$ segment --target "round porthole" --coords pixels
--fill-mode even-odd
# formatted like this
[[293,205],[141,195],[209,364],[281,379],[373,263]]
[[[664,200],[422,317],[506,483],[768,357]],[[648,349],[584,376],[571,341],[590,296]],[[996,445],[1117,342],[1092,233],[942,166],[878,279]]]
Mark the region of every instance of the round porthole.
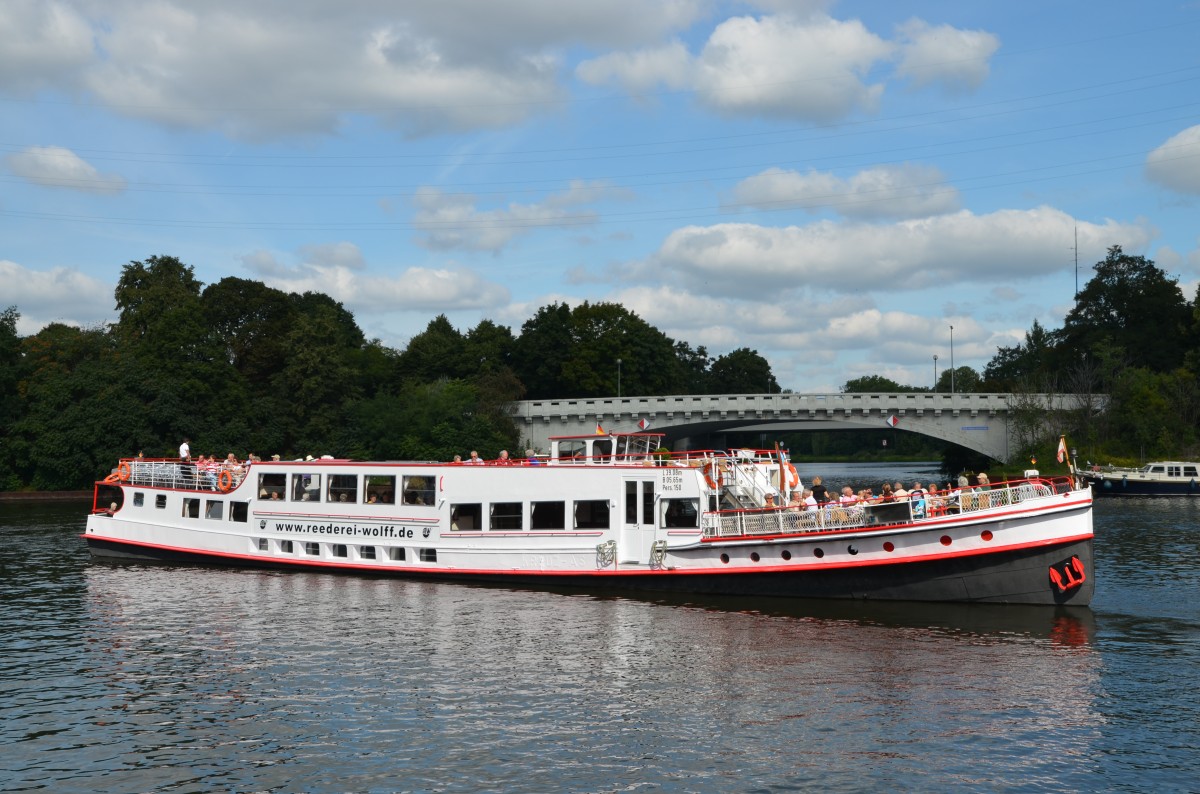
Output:
[[813,552],[814,556],[818,558],[823,558],[824,554],[823,550],[819,548],[815,548]]
[[883,550],[890,553],[894,551],[895,547],[892,542],[888,541],[883,544]]
[[781,554],[782,559],[786,561],[791,559],[792,555],[790,551],[785,549]]
[[754,562],[760,562],[760,555],[756,552],[751,552],[750,559]]
[[948,535],[943,535],[940,539],[941,544],[945,546],[951,545],[952,539]]
[[982,540],[987,541],[991,541],[994,537],[993,533],[989,530],[983,530],[980,536]]
[[730,560],[729,555],[723,552],[720,556],[720,561],[725,564],[728,564]]

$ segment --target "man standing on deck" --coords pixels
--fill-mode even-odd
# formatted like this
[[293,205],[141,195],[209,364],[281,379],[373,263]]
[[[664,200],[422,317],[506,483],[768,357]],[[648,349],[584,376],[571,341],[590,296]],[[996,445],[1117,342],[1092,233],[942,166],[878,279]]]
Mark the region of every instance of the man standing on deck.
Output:
[[189,439],[185,437],[179,448],[179,457],[181,462],[190,462],[190,450]]

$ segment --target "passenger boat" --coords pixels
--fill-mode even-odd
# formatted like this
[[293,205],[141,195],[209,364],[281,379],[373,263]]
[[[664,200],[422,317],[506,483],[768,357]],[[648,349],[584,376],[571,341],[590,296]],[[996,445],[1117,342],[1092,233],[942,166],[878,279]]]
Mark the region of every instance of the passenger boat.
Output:
[[1161,461],[1149,463],[1139,468],[1132,468],[1109,466],[1098,466],[1074,469],[1075,475],[1092,486],[1097,495],[1130,496],[1200,496],[1200,462]]
[[756,596],[1087,605],[1093,594],[1091,491],[1069,477],[1045,478],[1030,471],[1020,480],[915,500],[796,509],[769,505],[803,486],[784,453],[774,450],[664,452],[658,432],[556,437],[546,457],[476,466],[431,462],[363,462],[330,458],[254,463],[243,470],[223,470],[217,479],[180,461],[126,459],[97,486],[84,537],[94,556],[529,585]]

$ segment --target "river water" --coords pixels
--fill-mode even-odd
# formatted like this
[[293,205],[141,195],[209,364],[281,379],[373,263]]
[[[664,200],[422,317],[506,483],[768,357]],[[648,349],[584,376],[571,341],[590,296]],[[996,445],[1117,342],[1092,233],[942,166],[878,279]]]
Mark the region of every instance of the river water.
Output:
[[[1200,500],[1099,501],[1095,510],[1097,594],[1092,609],[741,600],[671,600],[306,574],[92,562],[80,537],[87,504],[0,502],[0,791],[273,791],[764,792],[810,790],[1166,791],[1200,789]],[[828,484],[877,478],[856,468],[829,472]]]

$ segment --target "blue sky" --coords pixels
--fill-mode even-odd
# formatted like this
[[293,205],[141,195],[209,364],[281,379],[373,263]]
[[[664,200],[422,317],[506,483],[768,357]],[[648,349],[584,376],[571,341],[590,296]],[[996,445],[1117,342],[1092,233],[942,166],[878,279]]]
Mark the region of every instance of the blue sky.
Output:
[[3,0],[0,17],[0,306],[17,305],[23,335],[56,321],[90,326],[115,319],[112,292],[123,264],[155,255],[177,255],[207,284],[233,275],[292,291],[319,290],[344,303],[368,335],[398,348],[442,312],[464,332],[486,317],[515,329],[548,302],[617,301],[671,336],[719,354],[747,346],[767,356],[782,386],[801,392],[835,391],[849,379],[874,373],[919,386],[933,382],[933,356],[958,364],[982,368],[1000,346],[1018,343],[1034,321],[1056,328],[1110,245],[1152,258],[1194,298],[1200,261],[1200,1],[1129,2],[741,2],[610,0],[402,3],[379,0],[49,0]]

